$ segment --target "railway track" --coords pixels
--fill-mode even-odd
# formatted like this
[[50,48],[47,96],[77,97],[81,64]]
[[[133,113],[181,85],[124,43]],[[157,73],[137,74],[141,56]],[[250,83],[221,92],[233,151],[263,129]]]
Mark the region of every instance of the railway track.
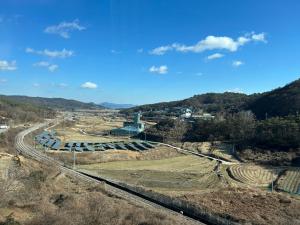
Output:
[[[164,204],[147,197],[123,187],[118,184],[104,178],[96,177],[86,174],[82,173],[67,167],[61,162],[57,161],[50,157],[37,150],[33,147],[29,145],[24,142],[25,136],[36,130],[47,126],[54,121],[50,121],[43,123],[39,124],[32,127],[19,133],[15,138],[15,146],[17,151],[22,154],[43,163],[49,164],[58,168],[63,172],[73,177],[89,183],[96,183],[101,184],[105,183],[106,190],[111,193],[138,205],[143,206],[149,207],[174,216],[178,216],[182,219],[192,224],[198,224],[202,225],[207,224],[211,224],[204,221],[200,218],[196,218],[192,215],[183,212],[178,209]],[[61,120],[56,120],[55,123],[58,124]]]

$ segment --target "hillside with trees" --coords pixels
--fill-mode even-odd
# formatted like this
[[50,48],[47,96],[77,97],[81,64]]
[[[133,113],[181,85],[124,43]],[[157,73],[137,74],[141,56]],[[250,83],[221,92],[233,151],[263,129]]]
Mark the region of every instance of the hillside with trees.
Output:
[[255,114],[257,118],[262,119],[268,117],[294,115],[298,114],[300,111],[300,79],[299,79],[281,88],[278,88],[272,91],[264,93],[254,101],[249,104],[247,108]]
[[32,104],[53,109],[65,110],[84,109],[99,109],[104,107],[97,105],[93,103],[86,103],[75,100],[71,100],[62,98],[48,98],[38,97],[18,96],[0,96],[8,100],[25,103],[26,104],[32,105]]
[[163,110],[167,108],[190,108],[196,111],[199,110],[203,110],[210,113],[216,113],[222,111],[232,113],[237,112],[246,108],[248,103],[252,97],[245,94],[237,93],[226,92],[224,93],[211,93],[196,95],[190,98],[178,101],[166,102],[151,104],[144,105],[131,108],[123,110],[120,112],[127,114],[140,111],[144,112],[153,111]]
[[195,111],[201,110],[212,114],[223,113],[228,115],[242,111],[252,111],[257,119],[264,119],[270,117],[294,115],[298,114],[300,111],[300,79],[299,79],[283,87],[265,93],[248,95],[244,94],[227,92],[223,93],[211,93],[196,95],[190,98],[179,101],[166,102],[144,105],[120,111],[125,114],[141,111],[147,114],[154,111],[159,111],[167,109],[172,109],[180,107],[183,108],[189,108]]
[[146,129],[145,134],[140,134],[142,139],[145,135],[148,140],[171,143],[186,142],[211,142],[220,141],[233,144],[237,150],[237,154],[242,158],[246,158],[253,161],[276,165],[295,165],[300,166],[300,116],[276,117],[263,120],[256,120],[254,114],[249,111],[244,111],[228,116],[224,119],[206,120],[197,119],[192,124],[187,121],[169,119],[161,121],[155,125]]
[[43,106],[29,102],[14,99],[4,96],[0,96],[0,116],[3,120],[7,121],[8,120],[13,120],[15,124],[19,123],[34,122],[40,121],[45,117],[51,118],[55,116],[55,111],[49,108],[50,107]]

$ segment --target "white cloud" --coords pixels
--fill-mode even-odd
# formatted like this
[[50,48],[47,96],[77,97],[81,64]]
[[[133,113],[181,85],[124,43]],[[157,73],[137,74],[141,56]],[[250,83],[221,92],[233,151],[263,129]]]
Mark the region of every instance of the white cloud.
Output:
[[207,56],[207,60],[211,60],[220,58],[224,57],[224,55],[219,53],[217,53]]
[[34,64],[33,65],[37,67],[43,67],[47,68],[50,72],[54,72],[57,68],[58,70],[58,65],[49,63],[50,62],[42,61],[40,62],[38,62]]
[[237,67],[238,67],[244,64],[245,63],[239,60],[236,60],[232,62],[232,66]]
[[0,85],[2,83],[6,83],[7,81],[8,80],[3,78],[1,79],[0,80]]
[[95,89],[99,86],[97,84],[93,83],[88,81],[88,82],[83,83],[81,86],[82,88],[91,89]]
[[17,69],[16,62],[17,61],[11,61],[11,62],[4,60],[0,60],[0,71],[13,71]]
[[166,46],[161,46],[154,49],[149,52],[150,54],[157,55],[163,55],[168,51],[172,50],[172,46],[168,46],[170,45]]
[[42,50],[35,50],[31,48],[26,48],[25,51],[27,53],[31,53],[45,56],[53,58],[65,58],[70,57],[74,55],[74,51],[70,50],[66,50],[65,48],[60,51],[56,50],[51,51],[51,50],[46,49]]
[[153,73],[164,74],[168,73],[168,67],[165,65],[163,65],[158,67],[154,66],[153,66],[149,68],[149,72]]
[[53,34],[57,34],[66,39],[70,38],[70,33],[73,31],[81,31],[86,29],[87,28],[79,24],[79,20],[77,19],[71,22],[62,22],[57,25],[48,26],[44,31],[46,33]]
[[194,75],[198,76],[203,76],[203,73],[201,72],[199,72]]
[[267,42],[265,38],[265,33],[255,34],[254,32],[251,37],[252,39],[252,40],[256,41]]
[[253,32],[240,37],[238,37],[235,41],[233,38],[224,36],[208,36],[194,45],[188,45],[176,43],[169,45],[157,47],[150,51],[150,54],[159,55],[163,55],[167,52],[173,50],[179,52],[191,52],[198,53],[203,52],[209,50],[214,50],[218,49],[223,50],[227,50],[233,52],[238,50],[238,48],[244,45],[249,42],[253,41],[258,42],[266,42],[264,33],[257,34]]
[[238,88],[233,88],[235,89],[228,90],[225,92],[238,93],[244,93],[244,91],[242,89]]
[[40,87],[40,84],[38,83],[33,83],[33,86],[36,87]]

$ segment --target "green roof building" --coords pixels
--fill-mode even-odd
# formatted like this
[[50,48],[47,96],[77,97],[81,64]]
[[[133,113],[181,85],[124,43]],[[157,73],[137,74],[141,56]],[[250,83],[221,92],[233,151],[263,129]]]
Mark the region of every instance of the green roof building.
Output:
[[123,127],[121,128],[114,129],[109,132],[113,135],[122,136],[133,136],[138,134],[144,131],[145,127],[144,123],[140,121],[141,115],[141,113],[136,113],[134,118],[132,122],[127,122],[127,121],[123,123]]

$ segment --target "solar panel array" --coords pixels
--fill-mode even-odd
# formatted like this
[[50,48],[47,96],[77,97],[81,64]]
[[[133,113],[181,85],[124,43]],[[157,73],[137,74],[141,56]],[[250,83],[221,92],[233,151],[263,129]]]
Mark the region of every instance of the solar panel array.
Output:
[[60,150],[61,140],[55,137],[55,132],[53,131],[45,131],[35,137],[35,141],[45,147],[47,147],[53,150]]
[[108,142],[104,143],[92,142],[68,142],[63,145],[62,146],[61,140],[56,137],[54,131],[45,131],[35,137],[35,141],[41,145],[48,148],[52,150],[71,151],[83,152],[96,151],[103,151],[112,149],[123,150],[142,151],[151,149],[155,147],[156,143],[145,141],[131,141],[127,142],[123,141],[117,142]]
[[104,143],[84,142],[68,142],[59,150],[66,151],[72,151],[74,150],[78,152],[91,151],[103,151],[112,149],[123,150],[141,151],[148,150],[155,147],[156,144],[151,142],[152,143],[145,141],[139,141],[125,142],[121,141],[123,142],[108,142]]

